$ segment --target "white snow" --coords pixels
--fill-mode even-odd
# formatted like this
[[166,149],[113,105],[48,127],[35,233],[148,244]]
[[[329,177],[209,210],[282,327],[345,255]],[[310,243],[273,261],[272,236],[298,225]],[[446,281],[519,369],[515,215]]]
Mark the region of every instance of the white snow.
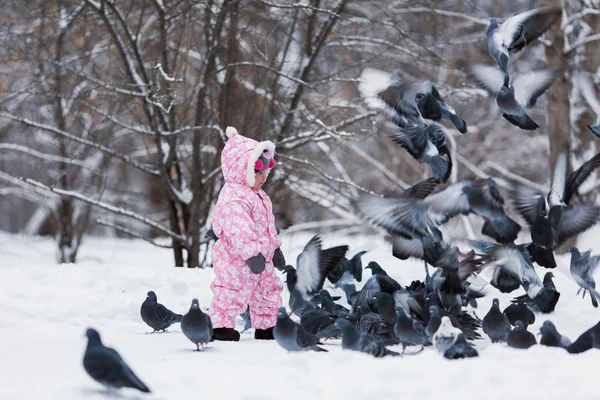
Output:
[[[115,348],[154,393],[147,395],[128,389],[120,391],[119,398],[130,399],[388,399],[558,399],[575,398],[580,399],[598,399],[597,372],[600,352],[594,349],[579,355],[571,355],[561,349],[536,346],[528,350],[516,350],[482,340],[476,342],[480,357],[475,359],[447,361],[431,347],[416,355],[383,359],[376,359],[360,353],[342,351],[339,340],[327,341],[325,345],[329,353],[288,354],[274,342],[255,341],[251,331],[243,333],[240,343],[211,343],[205,351],[198,353],[176,325],[167,333],[147,334],[150,329],[140,319],[139,308],[148,290],[156,291],[159,301],[176,312],[185,313],[195,296],[206,309],[211,298],[212,270],[174,268],[171,252],[138,240],[85,238],[77,265],[55,265],[55,243],[51,239],[0,234],[0,378],[0,399],[96,399],[113,398],[83,371],[82,358],[86,342],[84,331],[89,326],[98,328],[105,344]],[[528,329],[536,334],[544,319],[552,319],[559,331],[573,339],[600,320],[600,311],[591,307],[589,299],[575,298],[577,287],[568,272],[569,255],[558,257],[555,282],[562,295],[555,312],[549,315],[536,314],[536,323]],[[363,257],[363,264],[375,259],[403,285],[414,279],[423,279],[422,262],[401,262],[391,257],[390,248],[379,236],[339,237],[333,234],[323,236],[323,248],[350,243],[350,256],[360,250],[369,250]],[[295,264],[296,257],[313,234],[307,232],[285,235],[283,250],[288,263]],[[493,296],[499,297],[502,309],[523,290],[504,296],[492,288],[475,312],[482,318],[488,310]],[[597,244],[600,231],[595,229],[579,238],[582,251]],[[366,270],[363,282],[371,275]],[[287,306],[287,291],[283,299]]]

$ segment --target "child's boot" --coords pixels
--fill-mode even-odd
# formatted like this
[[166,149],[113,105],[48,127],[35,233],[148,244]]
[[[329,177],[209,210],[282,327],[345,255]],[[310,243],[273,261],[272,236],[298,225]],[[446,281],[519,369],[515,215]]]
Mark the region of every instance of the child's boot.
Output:
[[273,329],[273,327],[271,327],[267,329],[256,329],[254,335],[255,339],[260,340],[274,340]]
[[214,328],[213,331],[212,339],[216,341],[240,341],[240,333],[232,328]]

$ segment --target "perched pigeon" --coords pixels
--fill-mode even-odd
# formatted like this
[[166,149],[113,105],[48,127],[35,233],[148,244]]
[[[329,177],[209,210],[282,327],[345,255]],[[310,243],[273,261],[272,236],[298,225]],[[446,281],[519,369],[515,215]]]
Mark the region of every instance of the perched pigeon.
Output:
[[435,124],[399,123],[390,135],[390,138],[396,143],[400,144],[414,159],[422,163],[430,164],[434,179],[438,182],[446,182],[451,174],[453,164],[443,128],[439,125]]
[[184,315],[181,321],[181,330],[188,339],[197,346],[197,351],[200,351],[200,345],[205,345],[210,342],[213,332],[212,322],[209,316],[200,309],[198,299],[193,299],[188,313]]
[[430,312],[429,313],[429,319],[425,331],[427,335],[431,340],[439,328],[440,327],[442,318],[438,307],[434,305],[429,307]]
[[339,318],[324,310],[316,307],[315,309],[307,311],[303,313],[299,324],[306,329],[311,334],[319,338],[336,338],[341,337],[341,330],[335,326],[335,322]]
[[392,294],[397,291],[402,289],[402,287],[397,281],[392,278],[376,262],[372,261],[367,265],[366,269],[372,269],[373,274],[367,281],[356,297],[353,307],[354,312],[359,305],[368,307],[373,304],[373,300],[376,293],[381,292]]
[[153,333],[160,330],[164,331],[174,323],[181,322],[182,318],[182,315],[174,313],[161,304],[157,302],[157,297],[154,291],[149,291],[146,298],[141,307],[140,312],[142,320],[149,326],[154,329]]
[[500,311],[498,298],[494,298],[492,306],[489,311],[484,317],[482,321],[482,326],[484,333],[486,333],[493,343],[502,342],[506,342],[511,331],[510,327],[510,323],[507,317]]
[[510,347],[521,349],[527,349],[532,346],[537,344],[535,336],[530,332],[526,328],[520,320],[515,322],[515,326],[508,336],[507,345]]
[[502,72],[507,75],[507,69],[509,54],[518,52],[524,47],[537,39],[559,19],[561,15],[561,7],[542,7],[515,15],[507,19],[500,25],[494,17],[490,21],[490,25],[486,34],[488,43],[489,53],[497,62]]
[[569,353],[576,354],[584,352],[592,348],[600,349],[600,322],[595,325],[580,335],[577,340],[570,345],[566,348]]
[[441,318],[441,323],[435,334],[434,333],[432,343],[438,351],[443,354],[455,343],[458,337],[463,332],[459,329],[454,327],[451,322],[450,318],[445,316]]
[[503,72],[494,67],[479,64],[475,64],[471,68],[473,75],[476,79],[490,94],[494,95],[498,106],[503,113],[503,117],[512,124],[526,130],[533,130],[540,127],[526,114],[525,109],[536,104],[537,99],[554,83],[559,74],[556,70],[550,70],[533,71],[518,76],[512,80],[509,86],[505,86],[506,81]]
[[318,338],[306,331],[306,329],[289,318],[288,314],[283,306],[278,309],[278,316],[276,324],[273,330],[273,334],[277,343],[286,350],[291,351],[307,351],[311,350],[321,352],[327,352],[327,350],[316,346],[320,343]]
[[560,334],[557,330],[554,324],[550,321],[546,319],[540,328],[540,333],[542,337],[539,344],[551,347],[559,347],[566,348],[571,345],[571,341],[565,336]]
[[393,295],[388,293],[383,292],[379,292],[374,295],[374,300],[377,307],[378,314],[383,318],[386,323],[392,326],[396,323],[397,317],[395,309],[395,301]]
[[322,308],[333,315],[339,317],[346,317],[351,311],[346,308],[334,302],[330,294],[327,290],[323,289],[320,292],[321,302]]
[[403,348],[403,354],[407,346],[421,346],[421,351],[424,346],[431,343],[428,339],[425,329],[421,323],[407,315],[405,311],[402,307],[396,307],[397,321],[394,327],[394,331]]
[[512,304],[505,308],[503,312],[507,317],[511,325],[515,327],[515,322],[518,320],[522,321],[525,328],[534,323],[535,321],[535,315],[529,308],[525,303],[515,303],[517,304]]
[[571,247],[570,252],[571,252],[570,273],[580,287],[578,294],[583,288],[583,296],[585,296],[586,289],[589,293],[593,307],[598,308],[598,298],[600,298],[600,294],[596,289],[596,284],[593,275],[600,262],[600,256],[595,256],[591,257],[591,249],[581,254],[577,248],[578,247]]
[[402,120],[406,120],[410,123],[424,124],[423,118],[439,121],[443,119],[450,120],[461,133],[467,133],[467,124],[456,113],[454,109],[444,102],[435,86],[430,82],[414,83],[402,78],[397,74],[392,74],[372,68],[365,68],[360,77],[359,91],[367,104],[372,108],[383,111],[396,123]]
[[451,217],[460,214],[466,215],[472,213],[482,217],[485,222],[482,229],[482,233],[493,238],[500,243],[509,243],[514,241],[521,229],[520,225],[508,217],[504,211],[504,200],[500,193],[494,180],[490,177],[484,180],[466,181],[460,181],[435,194],[429,196],[422,201],[431,210],[438,213],[443,213]]
[[453,345],[444,352],[444,357],[448,359],[460,359],[464,358],[477,357],[478,353],[473,347],[473,346],[466,341],[464,334],[459,333]]
[[137,389],[146,393],[150,393],[150,389],[139,379],[121,357],[114,349],[104,346],[101,340],[99,333],[94,329],[88,328],[86,332],[88,343],[83,358],[83,365],[85,370],[92,378],[106,387],[119,389],[125,387]]
[[531,233],[532,243],[527,247],[533,261],[547,268],[556,268],[556,262],[554,258],[553,251],[568,239],[588,229],[595,224],[600,214],[600,208],[594,205],[578,204],[571,207],[570,202],[577,193],[579,187],[600,164],[600,153],[593,157],[568,176],[568,150],[563,150],[557,155],[553,171],[551,190],[546,195],[525,185],[516,185],[513,191],[513,200],[515,207],[531,227]]
[[346,350],[352,350],[366,353],[378,358],[390,355],[394,356],[398,356],[401,354],[387,349],[383,343],[380,340],[373,336],[358,330],[347,320],[340,318],[335,323],[338,328],[341,329],[343,337],[342,340],[342,348]]

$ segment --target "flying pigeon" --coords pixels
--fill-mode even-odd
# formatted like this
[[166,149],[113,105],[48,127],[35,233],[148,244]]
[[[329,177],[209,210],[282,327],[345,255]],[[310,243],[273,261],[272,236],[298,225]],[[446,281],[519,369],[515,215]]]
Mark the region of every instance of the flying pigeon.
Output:
[[101,384],[109,388],[119,389],[124,387],[133,388],[149,394],[151,390],[139,379],[121,357],[114,349],[104,346],[101,340],[99,333],[94,329],[88,328],[86,332],[88,343],[83,358],[83,366],[88,375]]
[[484,317],[482,321],[482,327],[484,332],[491,339],[492,343],[503,342],[505,343],[511,330],[510,327],[510,323],[507,317],[500,311],[498,298],[494,298],[492,306],[489,311]]
[[394,356],[398,356],[401,354],[387,349],[383,343],[380,340],[373,336],[358,330],[346,319],[341,318],[336,321],[336,325],[342,332],[343,337],[342,340],[342,348],[346,350],[352,350],[361,352],[372,355],[378,358],[390,355]]
[[543,283],[543,289],[532,299],[526,294],[517,297],[510,302],[515,303],[526,303],[532,310],[544,313],[549,313],[553,312],[560,297],[560,293],[557,290],[552,280],[554,276],[551,272],[547,272],[544,276]]
[[212,322],[209,316],[200,309],[198,299],[193,299],[189,311],[183,317],[181,321],[181,329],[184,335],[193,343],[197,346],[197,351],[200,351],[200,345],[205,345],[210,342],[213,332]]
[[383,111],[396,123],[403,121],[420,125],[424,125],[424,118],[439,121],[443,119],[451,121],[457,129],[463,134],[467,132],[467,124],[458,116],[453,108],[444,102],[435,86],[429,81],[414,83],[402,78],[396,73],[391,74],[383,71],[371,68],[365,68],[360,77],[359,91],[367,104],[372,108]]
[[571,345],[571,341],[565,336],[560,334],[557,330],[554,324],[550,321],[546,319],[540,328],[540,333],[542,337],[539,344],[551,347],[559,347],[566,348]]
[[451,185],[439,192],[431,195],[424,199],[423,203],[432,211],[445,214],[451,217],[460,214],[466,215],[472,213],[482,217],[485,222],[482,229],[482,233],[493,238],[500,243],[509,243],[515,240],[521,228],[519,224],[508,217],[504,211],[504,200],[500,193],[494,180],[490,177],[484,180],[470,180],[460,181]]
[[440,353],[444,354],[457,341],[458,335],[463,334],[461,330],[453,326],[449,317],[444,316],[441,320],[441,324],[434,335],[432,341],[434,346]]
[[368,251],[360,251],[353,256],[350,260],[344,257],[330,272],[327,276],[327,279],[337,287],[341,287],[346,284],[351,284],[355,281],[361,282],[363,269],[361,256]]
[[[299,316],[301,316],[301,308],[317,294],[322,288],[327,276],[331,271],[340,261],[348,250],[348,246],[339,246],[322,250],[322,242],[320,237],[316,234],[307,244],[297,258],[297,262],[295,274],[295,284],[290,291],[290,298],[289,303],[291,310]],[[286,266],[285,271],[290,270]]]
[[600,256],[591,256],[591,249],[581,254],[577,247],[571,247],[570,252],[571,252],[570,273],[580,287],[578,294],[583,288],[583,296],[585,296],[585,292],[588,291],[590,296],[593,307],[598,308],[598,298],[600,298],[600,294],[596,289],[596,284],[593,275],[600,262]]
[[142,320],[149,326],[154,329],[153,333],[160,330],[164,331],[174,323],[181,322],[182,316],[171,311],[161,304],[157,302],[157,297],[154,291],[149,291],[146,298],[141,307],[140,312]]
[[576,194],[580,186],[600,164],[600,153],[593,157],[568,176],[568,150],[563,150],[557,155],[553,171],[552,184],[551,189],[546,195],[525,185],[515,185],[512,196],[515,207],[531,227],[531,233],[532,243],[527,247],[533,261],[547,268],[556,268],[556,262],[553,255],[553,251],[568,239],[588,229],[596,223],[600,214],[600,210],[597,206],[584,204],[570,205],[572,199]]
[[453,345],[444,353],[444,357],[448,359],[460,359],[464,358],[477,357],[478,353],[473,347],[473,346],[466,341],[464,334],[460,333],[457,337]]
[[273,330],[273,334],[277,343],[283,348],[288,351],[307,351],[311,350],[319,352],[327,352],[327,350],[317,346],[320,343],[318,338],[306,331],[306,329],[289,318],[289,316],[284,307],[280,307],[278,311],[278,316],[276,324]]
[[526,114],[525,109],[536,104],[537,100],[554,82],[559,75],[558,71],[550,70],[532,71],[515,77],[507,87],[505,84],[505,75],[497,68],[480,64],[476,64],[471,67],[471,71],[476,80],[492,95],[494,95],[498,106],[503,113],[503,117],[512,124],[524,130],[533,130],[540,127]]
[[439,125],[433,124],[404,123],[400,122],[389,135],[391,140],[401,145],[416,161],[428,164],[431,166],[434,179],[439,183],[447,181],[450,176],[452,169],[452,159],[443,128]]
[[490,25],[486,34],[488,43],[489,53],[497,62],[502,72],[507,75],[507,69],[509,54],[513,54],[519,51],[524,47],[537,39],[561,17],[561,7],[543,7],[521,13],[508,18],[500,25],[494,17],[490,21]]
[[507,341],[507,346],[520,349],[527,349],[532,346],[537,344],[537,340],[533,334],[527,330],[522,321],[518,320],[515,323],[514,329],[509,333]]

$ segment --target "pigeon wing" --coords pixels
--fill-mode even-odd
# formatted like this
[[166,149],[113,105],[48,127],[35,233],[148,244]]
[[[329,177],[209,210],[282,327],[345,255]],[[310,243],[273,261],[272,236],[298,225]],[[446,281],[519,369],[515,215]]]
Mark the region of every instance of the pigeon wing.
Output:
[[559,71],[547,69],[549,70],[533,71],[517,76],[512,81],[511,86],[513,87],[515,100],[524,108],[534,105],[538,97],[542,95],[554,82],[559,75]]
[[543,7],[515,15],[504,21],[498,30],[496,35],[500,36],[505,45],[511,53],[520,51],[523,47],[537,39],[559,19],[561,15],[561,7]]
[[396,126],[393,131],[389,133],[390,139],[396,143],[401,145],[401,147],[408,151],[411,156],[416,159],[420,158],[427,148],[427,137],[424,125],[412,124],[408,124],[403,127]]
[[436,183],[435,179],[431,177],[414,185],[406,190],[402,195],[409,198],[419,199],[423,199],[430,195],[434,191],[438,184]]
[[586,162],[569,176],[566,183],[563,196],[563,201],[568,205],[572,197],[572,196],[576,194],[579,187],[591,174],[594,170],[600,166],[600,153],[599,153]]
[[537,217],[540,207],[545,207],[545,200],[542,193],[526,185],[516,185],[511,192],[512,202],[517,210],[530,226],[533,225]]
[[423,236],[426,232],[428,221],[427,213],[423,205],[413,200],[388,198],[366,195],[358,200],[357,208],[363,217],[370,222],[386,229],[390,232],[409,237],[418,236]]
[[472,183],[469,181],[461,181],[463,182],[458,182],[449,186],[444,190],[429,196],[423,201],[432,211],[446,214],[451,217],[461,214],[469,214],[470,206],[467,196],[463,191],[464,187]]
[[378,93],[378,95],[384,102],[395,110],[399,114],[411,120],[420,120],[421,115],[416,102],[416,96],[417,92],[414,85],[410,83],[399,81],[391,85],[384,90]]
[[321,252],[321,238],[317,235],[310,240],[298,256],[296,273],[297,277],[295,288],[305,299],[308,294],[314,292],[320,282],[324,280],[326,276],[321,267],[322,263]]
[[590,205],[578,205],[573,207],[553,207],[549,213],[549,219],[552,226],[554,245],[556,247],[560,246],[565,240],[588,229],[596,223],[600,214],[600,208]]
[[393,235],[392,240],[392,255],[397,258],[405,260],[411,257],[422,259],[424,258],[424,251],[423,242],[419,239],[408,239],[398,235]]
[[490,94],[495,96],[500,90],[504,83],[504,75],[502,71],[498,68],[481,64],[476,64],[471,66],[470,70],[472,75]]

